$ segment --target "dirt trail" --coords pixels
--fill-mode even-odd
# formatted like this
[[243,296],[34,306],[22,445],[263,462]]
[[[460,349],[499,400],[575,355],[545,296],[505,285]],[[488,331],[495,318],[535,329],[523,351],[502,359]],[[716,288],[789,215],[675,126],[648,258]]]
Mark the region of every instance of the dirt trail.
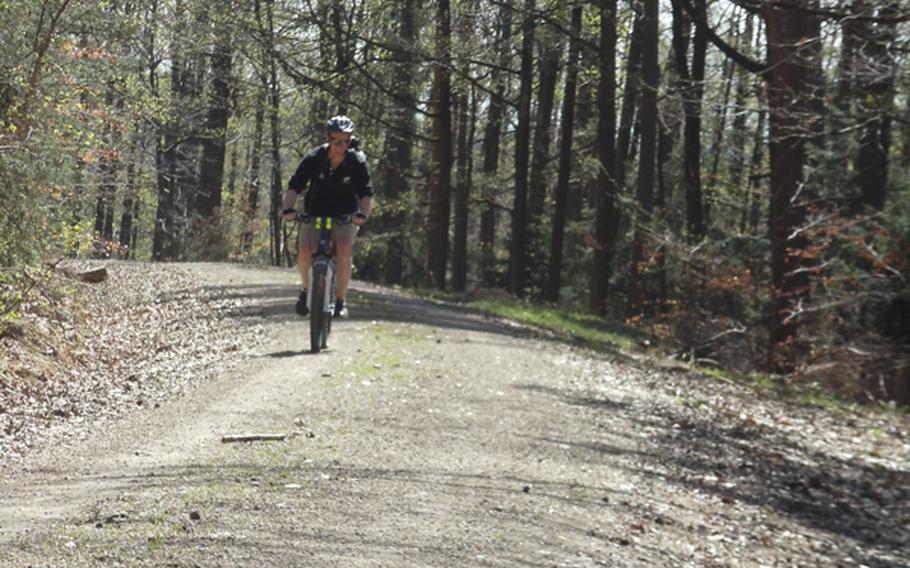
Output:
[[[246,306],[234,316],[266,327],[266,339],[249,358],[169,404],[142,409],[97,431],[89,440],[32,456],[23,471],[0,480],[0,565],[297,566],[606,566],[902,564],[908,556],[910,483],[907,423],[899,418],[852,418],[852,425],[818,410],[792,408],[757,400],[734,386],[660,374],[621,355],[601,356],[533,337],[520,328],[362,284],[351,295],[352,318],[335,324],[328,353],[307,354],[307,322],[292,313],[295,277],[292,272],[208,264],[192,266],[210,285],[243,298]],[[222,434],[294,432],[286,443],[221,444]]]

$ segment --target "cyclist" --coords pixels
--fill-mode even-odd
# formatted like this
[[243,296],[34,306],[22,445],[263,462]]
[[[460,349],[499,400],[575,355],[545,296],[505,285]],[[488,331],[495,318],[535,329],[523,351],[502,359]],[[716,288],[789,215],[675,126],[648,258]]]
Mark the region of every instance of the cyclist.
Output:
[[[370,171],[364,153],[357,149],[357,139],[353,137],[354,122],[346,116],[339,115],[329,119],[326,125],[327,142],[313,150],[303,159],[289,182],[283,201],[283,216],[288,221],[296,218],[295,202],[301,191],[305,191],[304,210],[310,216],[352,216],[352,224],[337,225],[332,228],[336,265],[336,300],[333,317],[348,317],[345,302],[352,271],[352,250],[356,233],[369,217],[372,206],[373,190]],[[302,284],[296,307],[297,314],[307,315],[307,285],[311,256],[319,246],[320,234],[312,224],[302,224],[299,231],[298,263]]]

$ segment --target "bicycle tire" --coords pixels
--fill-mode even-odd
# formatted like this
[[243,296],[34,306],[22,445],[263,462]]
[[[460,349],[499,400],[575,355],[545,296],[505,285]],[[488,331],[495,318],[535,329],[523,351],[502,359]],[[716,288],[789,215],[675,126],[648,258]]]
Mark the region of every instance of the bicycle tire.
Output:
[[331,313],[324,313],[323,318],[323,332],[321,336],[321,348],[325,350],[328,346],[327,342],[331,329],[331,321],[332,317]]
[[312,352],[318,353],[323,346],[324,339],[326,312],[324,304],[326,280],[324,271],[314,267],[314,273],[312,277],[311,303],[310,322],[310,344]]
[[324,349],[328,347],[328,343],[327,342],[331,332],[332,322],[334,315],[335,287],[335,274],[333,262],[329,259],[329,272],[332,276],[331,279],[327,278],[325,279],[328,286],[330,286],[331,293],[329,296],[329,305],[325,307],[324,332],[322,339],[321,347]]

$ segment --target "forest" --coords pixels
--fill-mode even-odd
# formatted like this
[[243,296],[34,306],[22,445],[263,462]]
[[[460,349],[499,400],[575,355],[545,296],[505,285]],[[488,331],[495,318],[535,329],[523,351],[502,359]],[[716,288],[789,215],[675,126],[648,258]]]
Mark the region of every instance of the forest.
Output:
[[504,291],[516,299],[642,329],[692,362],[743,371],[802,376],[863,400],[910,401],[910,10],[907,0],[434,0],[204,0],[0,0],[0,324],[14,316],[29,274],[66,255],[151,261],[218,261],[293,266],[297,228],[281,219],[281,197],[300,159],[325,140],[324,121],[337,113],[350,116],[370,165],[376,194],[373,214],[357,239],[355,278],[459,294]]

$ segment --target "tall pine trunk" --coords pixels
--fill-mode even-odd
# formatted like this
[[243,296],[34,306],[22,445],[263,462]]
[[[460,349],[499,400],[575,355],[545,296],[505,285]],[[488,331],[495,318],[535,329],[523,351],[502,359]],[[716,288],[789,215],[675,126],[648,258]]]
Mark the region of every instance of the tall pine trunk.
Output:
[[542,55],[539,62],[540,76],[537,101],[537,115],[534,125],[534,137],[528,189],[528,233],[526,251],[526,258],[530,272],[537,275],[530,284],[542,289],[545,284],[545,228],[550,225],[550,219],[545,217],[545,203],[548,184],[547,167],[550,158],[551,126],[560,56],[561,51],[551,34],[543,34],[541,51]]
[[[686,205],[687,233],[690,241],[700,241],[706,233],[701,176],[701,124],[703,86],[707,45],[707,37],[701,26],[696,26],[692,40],[692,56],[691,71],[687,59],[689,38],[687,31],[692,27],[682,8],[681,0],[673,0],[673,41],[677,62],[677,71],[680,76],[685,118],[684,133],[684,157],[683,162]],[[704,0],[694,0],[698,10],[704,10]]]
[[266,107],[268,102],[267,89],[268,82],[265,76],[260,76],[260,88],[257,93],[255,102],[256,108],[254,116],[254,128],[250,158],[249,175],[243,219],[243,229],[241,235],[241,250],[246,256],[251,252],[254,239],[254,226],[259,205],[262,175],[262,154]]
[[271,170],[269,222],[270,230],[270,257],[273,265],[280,267],[283,263],[283,256],[289,255],[285,245],[286,241],[280,211],[283,185],[281,176],[279,112],[280,108],[280,88],[274,52],[274,0],[265,0],[264,16],[260,7],[260,0],[256,1],[257,24],[264,41],[263,63],[264,67],[263,73],[267,74],[268,109],[271,141]]
[[642,43],[642,74],[640,152],[637,194],[638,210],[635,219],[635,229],[629,291],[628,315],[632,317],[643,315],[646,295],[643,277],[649,245],[648,235],[652,217],[657,151],[657,92],[659,80],[658,47],[658,0],[643,0]]
[[222,188],[224,177],[227,131],[229,116],[230,78],[232,63],[232,48],[229,28],[224,24],[223,19],[230,11],[232,2],[223,2],[220,6],[224,11],[214,16],[219,19],[214,29],[216,38],[211,60],[211,82],[205,132],[202,145],[198,186],[194,206],[194,220],[197,225],[196,235],[202,242],[201,257],[207,259],[223,259],[226,253],[221,232],[221,220]]
[[491,81],[494,91],[489,98],[488,117],[483,136],[482,151],[483,158],[482,169],[482,187],[484,207],[481,213],[479,238],[481,251],[481,281],[488,286],[493,285],[501,276],[495,266],[495,244],[498,213],[496,201],[498,196],[497,190],[499,185],[496,174],[498,170],[503,113],[505,105],[504,100],[506,95],[507,77],[504,71],[510,63],[510,46],[512,31],[512,8],[507,1],[500,5],[499,20],[499,28],[496,45],[500,56],[499,67],[492,70]]
[[119,254],[120,258],[125,259],[131,258],[133,249],[135,245],[135,237],[138,226],[138,189],[136,177],[135,148],[130,147],[130,158],[127,163],[126,172],[126,184],[124,192],[118,238],[120,247]]
[[386,206],[390,212],[385,223],[390,236],[387,252],[385,279],[386,284],[401,284],[403,274],[403,245],[406,237],[404,229],[405,219],[405,205],[400,201],[402,196],[408,194],[410,190],[408,176],[412,163],[412,150],[414,127],[414,65],[412,46],[416,38],[415,17],[416,0],[404,0],[400,5],[398,33],[396,51],[399,61],[395,66],[396,86],[396,95],[393,104],[394,128],[388,132],[388,146],[389,162],[385,168],[386,182],[384,186]]
[[807,160],[806,143],[816,136],[807,126],[816,118],[813,98],[817,91],[812,79],[818,76],[817,69],[820,64],[815,58],[818,52],[811,46],[820,40],[819,20],[808,11],[815,7],[813,0],[802,0],[795,3],[797,8],[767,4],[763,7],[768,45],[768,89],[771,134],[770,147],[771,181],[772,309],[770,331],[769,366],[775,372],[787,373],[795,370],[798,353],[798,329],[801,314],[809,297],[809,274],[803,254],[808,244],[806,233],[802,230],[807,218],[805,197],[799,194],[805,181],[804,172]]
[[548,274],[545,297],[549,302],[558,303],[560,292],[564,237],[569,197],[575,113],[580,37],[583,9],[582,4],[578,3],[572,7],[570,39],[562,106],[558,177],[555,192],[555,208],[553,217]]
[[616,185],[621,191],[625,188],[626,166],[632,155],[632,130],[636,113],[636,101],[639,89],[642,48],[642,34],[643,16],[641,12],[641,2],[637,0],[633,2],[635,10],[632,32],[630,36],[625,75],[625,85],[623,89],[617,138],[616,169]]
[[[458,128],[456,178],[454,202],[453,253],[452,264],[452,285],[455,292],[462,292],[466,290],[468,269],[467,252],[469,204],[471,189],[470,163],[474,124],[473,97],[469,96],[469,89],[468,85],[471,81],[471,69],[465,49],[471,43],[471,36],[474,26],[474,13],[477,7],[474,1],[463,4],[459,27],[459,42],[462,47],[459,51],[461,84],[457,94]],[[469,109],[469,98],[472,102]]]
[[865,25],[863,34],[865,41],[860,48],[857,69],[857,92],[858,122],[861,126],[859,154],[855,162],[861,188],[861,203],[877,210],[884,209],[888,191],[888,158],[891,141],[891,130],[896,70],[895,54],[891,53],[896,36],[894,19],[898,14],[898,2],[891,0],[878,9],[878,15],[882,20],[878,23]]
[[433,98],[432,141],[430,176],[428,187],[428,223],[427,266],[430,283],[439,290],[445,289],[448,258],[452,146],[451,101],[451,83],[449,67],[451,59],[451,33],[449,0],[438,0],[437,4],[435,37],[437,60],[433,72]]
[[533,81],[533,61],[535,18],[534,14],[535,6],[534,0],[525,0],[522,30],[523,36],[521,56],[520,84],[518,114],[518,123],[515,136],[515,191],[512,215],[512,230],[510,252],[510,292],[517,297],[523,297],[525,293],[527,261],[526,252],[528,232],[528,176],[532,87]]
[[599,83],[597,97],[598,118],[597,141],[598,154],[597,205],[594,250],[594,259],[591,276],[591,308],[598,315],[606,315],[606,300],[613,259],[615,254],[618,218],[617,197],[617,188],[615,184],[615,135],[616,131],[615,96],[616,79],[615,74],[617,0],[600,0]]

